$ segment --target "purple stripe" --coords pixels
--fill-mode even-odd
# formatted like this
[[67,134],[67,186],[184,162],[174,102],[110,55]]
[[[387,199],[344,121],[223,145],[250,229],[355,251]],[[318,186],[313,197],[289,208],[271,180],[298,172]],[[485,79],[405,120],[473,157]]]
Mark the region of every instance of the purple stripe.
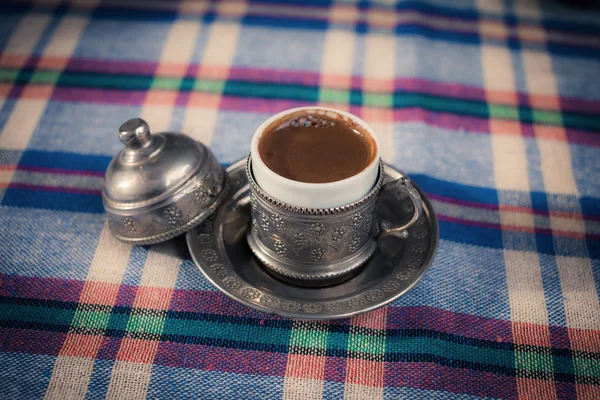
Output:
[[283,84],[299,84],[309,86],[318,86],[321,78],[321,74],[313,72],[307,71],[279,70],[271,69],[260,69],[245,67],[234,67],[229,70],[228,78],[231,80],[239,80],[257,82],[275,82]]
[[452,204],[460,206],[478,208],[483,209],[487,209],[495,211],[498,211],[498,205],[494,204],[490,204],[477,202],[473,202],[459,199],[455,199],[437,195],[431,193],[427,193],[428,197],[431,199],[446,203]]
[[47,186],[35,185],[19,183],[11,183],[8,188],[22,189],[36,191],[58,192],[65,193],[71,193],[88,195],[95,196],[100,196],[102,191],[96,190],[76,188],[68,187],[59,187]]
[[[512,325],[510,321],[452,312],[427,306],[405,307],[388,306],[386,329],[428,329],[466,337],[497,342],[512,342]],[[63,301],[68,302],[77,302],[85,282],[80,280],[71,280],[55,278],[46,278],[19,276],[0,274],[0,296]],[[216,291],[176,289],[172,296],[170,311],[185,312],[263,319],[279,320],[281,318],[260,312],[243,305]],[[569,333],[566,327],[549,326],[553,347],[558,348],[570,349]],[[132,307],[138,286],[122,284],[120,288],[115,305]],[[348,325],[349,320],[337,320],[329,322],[338,325]]]
[[[433,81],[420,78],[397,78],[390,83],[395,91],[406,91],[417,92],[436,96],[481,101],[486,102],[486,89],[471,85]],[[228,70],[229,79],[257,82],[288,84],[297,84],[309,86],[319,86],[322,77],[321,73],[310,71],[265,69],[245,67],[233,67]],[[73,58],[68,60],[67,71],[118,74],[154,75],[158,66],[157,62],[104,60],[96,59]],[[600,102],[591,100],[567,97],[559,97],[562,111],[582,112],[595,114],[600,107]],[[348,76],[352,86],[346,89],[362,90],[363,76]],[[517,92],[516,96],[521,104],[529,104],[529,94]],[[193,64],[188,66],[188,71],[195,72],[201,69],[201,65]],[[197,74],[186,74],[190,78],[195,78]]]
[[[429,111],[419,108],[405,108],[393,110],[393,121],[398,122],[420,122],[450,130],[463,130],[468,132],[490,134],[488,119],[468,116]],[[146,98],[146,91],[133,91],[78,88],[66,88],[58,87],[53,90],[52,100],[57,101],[110,104],[118,104],[134,106],[139,106],[143,104]],[[226,96],[221,99],[220,109],[242,112],[251,112],[268,114],[278,112],[290,108],[313,104],[307,102],[284,100],[276,100],[253,98],[243,98]],[[576,129],[565,128],[565,131],[570,143],[600,147],[600,135]],[[362,113],[362,106],[350,106],[350,112],[360,117]],[[522,124],[527,127],[532,125]]]
[[181,368],[191,368],[209,371],[217,371],[241,374],[246,374],[276,376],[285,376],[287,353],[275,353],[223,348],[200,345],[160,342],[154,362],[155,364]]
[[78,280],[67,280],[56,278],[46,278],[26,276],[6,275],[0,273],[0,296],[5,297],[29,298],[47,300],[57,300],[67,302],[77,302],[83,289],[85,282]]
[[453,393],[469,394],[474,396],[511,399],[516,399],[518,395],[516,384],[516,378],[508,376],[497,374],[464,369],[447,367],[432,363],[416,362],[397,362],[395,363],[386,363],[384,378],[384,387],[410,387],[429,390],[447,391]]
[[18,170],[36,172],[58,174],[76,175],[91,176],[104,177],[104,172],[98,171],[80,170],[76,170],[56,168],[51,168],[31,166],[19,165],[15,168]]
[[485,228],[489,229],[502,230],[501,226],[498,224],[470,220],[466,220],[454,217],[442,215],[438,213],[437,215],[439,220],[454,223],[458,223],[463,225],[470,226]]
[[281,318],[263,313],[241,304],[231,299],[220,292],[215,291],[179,290],[174,291],[171,302],[170,310],[182,312],[205,313],[219,315],[224,315],[238,317],[256,318],[261,319],[279,320]]
[[[431,307],[421,306],[417,307],[388,307],[387,329],[428,329],[451,334],[473,338],[498,342],[513,342],[511,321],[509,321],[487,318],[466,314],[456,313]],[[566,333],[566,328],[562,328],[565,335]]]
[[6,328],[0,328],[0,352],[13,352],[46,355],[58,355],[66,337],[66,333],[60,332],[49,332],[34,330]]
[[87,88],[77,88],[55,87],[52,94],[51,99],[55,101],[75,102],[80,103],[118,104],[123,105],[138,106],[143,104],[146,98],[146,91],[126,90],[121,90],[111,89],[111,90]]
[[87,72],[93,72],[115,74],[119,74],[154,75],[158,66],[158,62],[138,61],[134,61],[130,60],[126,61],[116,60],[96,59],[77,58],[70,58],[65,69],[66,71]]
[[286,109],[311,105],[313,104],[309,102],[286,100],[273,100],[257,98],[246,98],[240,97],[224,96],[221,101],[220,108],[224,110],[269,114],[274,114],[286,110]]
[[115,306],[129,307],[133,307],[134,301],[138,290],[138,286],[131,285],[125,284],[121,284],[117,293],[117,296],[115,300]]

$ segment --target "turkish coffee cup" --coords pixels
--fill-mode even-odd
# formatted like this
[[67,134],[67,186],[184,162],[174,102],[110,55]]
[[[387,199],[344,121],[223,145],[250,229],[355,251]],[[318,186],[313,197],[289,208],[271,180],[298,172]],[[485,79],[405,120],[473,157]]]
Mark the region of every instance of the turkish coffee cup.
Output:
[[[322,286],[342,281],[357,271],[372,255],[376,249],[376,238],[381,235],[392,235],[402,238],[408,237],[407,229],[418,220],[422,212],[422,199],[408,177],[404,176],[384,184],[384,166],[379,154],[379,144],[373,130],[361,119],[347,112],[317,106],[290,109],[274,115],[259,126],[254,135],[246,167],[251,195],[251,227],[246,234],[251,250],[267,269],[281,279],[306,286]],[[413,215],[399,226],[387,221],[378,221],[376,210],[380,192],[389,190],[404,193],[412,203]]]

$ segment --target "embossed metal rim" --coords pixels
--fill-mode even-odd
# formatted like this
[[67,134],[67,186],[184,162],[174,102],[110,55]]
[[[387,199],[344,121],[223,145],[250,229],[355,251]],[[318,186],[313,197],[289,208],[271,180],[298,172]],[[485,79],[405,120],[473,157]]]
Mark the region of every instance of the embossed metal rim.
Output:
[[250,234],[247,234],[248,242],[251,251],[265,266],[282,275],[292,278],[318,281],[321,280],[325,280],[338,277],[343,275],[350,274],[363,265],[371,256],[377,247],[367,243],[362,253],[359,253],[357,257],[353,257],[350,262],[346,262],[345,268],[339,271],[331,272],[326,272],[307,274],[292,272],[278,266],[278,261],[276,260],[274,255],[266,253],[268,250],[261,247],[259,243],[252,238]]
[[297,207],[273,198],[261,189],[255,181],[251,172],[251,158],[249,155],[246,160],[246,175],[250,184],[260,197],[273,205],[287,211],[310,215],[328,215],[335,214],[351,210],[365,203],[378,194],[382,186],[385,173],[383,161],[380,161],[379,176],[376,184],[367,195],[357,201],[350,204],[338,207],[328,208],[315,208]]
[[227,196],[229,191],[229,179],[227,173],[224,173],[223,188],[212,204],[202,212],[185,224],[168,231],[149,237],[132,238],[120,235],[113,231],[110,232],[119,240],[123,242],[135,245],[150,245],[164,242],[191,230],[203,222],[207,218],[214,213],[223,202]]
[[[415,245],[411,254],[402,265],[405,269],[401,270],[399,264],[388,278],[366,289],[359,290],[344,297],[330,300],[291,299],[276,295],[261,287],[250,284],[234,271],[222,245],[220,237],[214,235],[222,229],[213,227],[213,222],[201,234],[196,227],[189,231],[186,238],[190,252],[195,263],[206,278],[221,291],[230,298],[259,311],[287,318],[322,320],[345,318],[372,311],[386,305],[400,297],[410,290],[421,280],[433,261],[439,243],[439,229],[435,213],[427,196],[415,185],[422,197],[430,221],[420,220],[415,227],[415,235],[420,235],[424,232],[430,232],[429,247],[427,252]],[[246,185],[245,180],[236,173],[243,173],[244,159],[230,166],[227,170],[232,186],[230,195],[235,194]],[[401,173],[393,167],[386,165],[392,175]],[[219,223],[220,209],[214,222]]]

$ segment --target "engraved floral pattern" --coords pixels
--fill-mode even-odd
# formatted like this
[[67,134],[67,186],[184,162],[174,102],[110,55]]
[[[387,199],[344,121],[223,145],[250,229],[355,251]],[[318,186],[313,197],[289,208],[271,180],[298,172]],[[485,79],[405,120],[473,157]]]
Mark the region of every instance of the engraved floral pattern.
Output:
[[310,313],[317,313],[321,311],[322,307],[321,305],[314,303],[307,303],[302,306],[302,308],[305,312]]
[[292,240],[294,244],[298,246],[302,246],[306,244],[307,243],[307,239],[305,234],[301,231],[296,231],[292,236]]
[[261,212],[260,215],[260,226],[262,230],[267,231],[269,230],[271,225],[267,214],[263,212]]
[[415,268],[421,265],[421,259],[417,256],[413,256],[415,255],[411,256],[407,259],[406,264],[409,268]]
[[319,247],[312,250],[311,249],[310,256],[311,260],[316,261],[321,261],[324,257],[326,252],[324,248]]
[[269,295],[264,295],[262,296],[261,296],[259,301],[260,303],[265,305],[271,307],[279,305],[280,301],[279,299],[273,296]]
[[206,205],[208,202],[210,195],[208,191],[205,187],[201,186],[193,192],[194,198],[194,203],[197,205]]
[[326,309],[333,312],[338,312],[344,309],[344,304],[341,302],[336,302],[332,303],[326,304]]
[[367,300],[371,302],[375,302],[381,300],[385,295],[383,291],[379,290],[375,290],[368,292],[365,296]]
[[349,245],[349,249],[350,253],[354,253],[358,248],[361,242],[360,237],[356,236],[354,237],[353,237]]
[[414,270],[412,269],[407,269],[399,272],[395,275],[397,279],[401,281],[405,281],[411,278],[413,274]]
[[417,243],[413,245],[412,250],[413,251],[418,254],[424,253],[427,249],[427,245],[424,243]]
[[134,232],[136,232],[136,228],[134,220],[128,217],[124,219],[123,223],[125,230],[126,230],[133,233]]
[[205,246],[210,245],[213,243],[213,240],[210,234],[204,233],[198,235],[198,241],[201,245]]
[[351,308],[358,308],[363,306],[367,304],[368,301],[366,297],[364,296],[359,296],[353,298],[348,301],[348,306]]
[[205,249],[201,251],[201,257],[205,260],[209,262],[213,262],[217,260],[218,258],[218,256],[215,250],[211,249]]
[[293,301],[283,301],[281,304],[281,306],[283,310],[292,312],[299,311],[301,308],[301,304],[297,302]]
[[360,224],[362,219],[362,215],[358,213],[352,217],[351,222],[352,226],[356,227]]
[[213,264],[209,266],[209,269],[218,277],[222,278],[228,275],[225,267],[221,264]]
[[277,254],[281,255],[279,256],[284,256],[286,253],[286,248],[285,243],[280,240],[282,239],[275,238],[273,242],[273,246]]
[[340,240],[343,236],[345,232],[346,231],[342,228],[335,228],[331,236],[332,241],[336,242]]
[[259,296],[260,298],[260,292],[256,289],[250,287],[246,287],[241,290],[241,293],[245,298],[250,299],[257,299]]
[[178,224],[181,220],[183,216],[181,209],[175,206],[167,207],[164,211],[164,215],[168,223],[168,224],[173,226]]
[[398,282],[394,281],[388,281],[382,286],[382,290],[385,292],[393,292],[399,290],[401,286]]
[[242,282],[238,279],[234,277],[228,277],[224,279],[223,278],[223,283],[228,287],[232,289],[238,289],[242,286]]
[[312,223],[310,226],[311,231],[316,235],[319,236],[323,234],[324,232],[324,225],[321,223]]
[[273,225],[276,229],[279,229],[283,228],[284,224],[284,222],[282,218],[278,215],[276,214],[272,214],[271,216],[271,220]]

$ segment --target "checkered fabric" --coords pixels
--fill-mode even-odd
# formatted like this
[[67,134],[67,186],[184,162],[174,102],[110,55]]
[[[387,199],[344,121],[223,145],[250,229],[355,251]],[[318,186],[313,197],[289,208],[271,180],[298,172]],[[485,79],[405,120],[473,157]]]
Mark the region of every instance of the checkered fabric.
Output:
[[[211,1],[48,0],[0,3],[0,398],[5,399],[177,399],[381,399],[411,398],[600,399],[600,11],[556,0],[352,1],[283,0]],[[286,320],[255,311],[219,293],[201,274],[176,241],[151,247],[133,247],[116,241],[107,230],[100,196],[103,174],[112,156],[122,148],[116,132],[121,122],[139,115],[155,130],[180,130],[210,146],[220,161],[229,165],[247,154],[254,129],[269,116],[292,106],[322,104],[350,111],[370,123],[378,135],[384,159],[403,170],[428,194],[439,216],[441,239],[434,265],[415,289],[385,308],[347,320],[316,322]]]

